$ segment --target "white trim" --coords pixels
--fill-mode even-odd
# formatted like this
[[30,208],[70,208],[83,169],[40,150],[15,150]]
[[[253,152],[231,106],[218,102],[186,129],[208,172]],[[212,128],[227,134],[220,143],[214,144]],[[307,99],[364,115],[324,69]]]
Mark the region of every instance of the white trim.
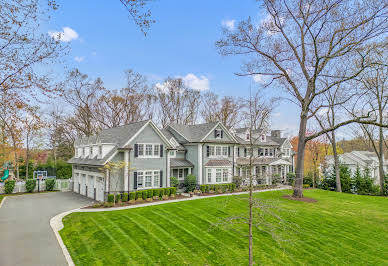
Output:
[[198,184],[201,185],[202,183],[202,173],[203,171],[202,167],[203,161],[202,163],[203,149],[202,144],[198,144]]
[[204,137],[200,140],[201,142],[205,140],[218,126],[221,126],[222,130],[223,128],[224,133],[227,133],[231,139],[237,143],[238,143],[237,139],[233,136],[225,126],[219,121],[208,133],[208,134],[204,135],[206,136]]

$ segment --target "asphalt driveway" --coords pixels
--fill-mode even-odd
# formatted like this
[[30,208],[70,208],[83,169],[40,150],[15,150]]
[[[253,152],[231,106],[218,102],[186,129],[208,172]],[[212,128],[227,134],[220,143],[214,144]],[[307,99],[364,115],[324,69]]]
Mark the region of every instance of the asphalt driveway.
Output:
[[78,194],[71,192],[49,192],[51,193],[31,194],[7,197],[6,201],[0,209],[0,266],[17,265],[67,265],[67,263],[49,223],[51,218],[56,215],[63,212],[90,204],[92,200]]

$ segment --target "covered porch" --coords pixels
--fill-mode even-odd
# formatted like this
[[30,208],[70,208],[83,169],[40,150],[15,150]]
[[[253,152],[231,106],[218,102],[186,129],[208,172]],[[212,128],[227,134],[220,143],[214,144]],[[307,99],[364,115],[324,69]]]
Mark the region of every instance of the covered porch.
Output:
[[176,177],[180,183],[183,183],[186,176],[190,175],[194,166],[192,163],[185,159],[183,159],[171,158],[170,163],[170,177]]

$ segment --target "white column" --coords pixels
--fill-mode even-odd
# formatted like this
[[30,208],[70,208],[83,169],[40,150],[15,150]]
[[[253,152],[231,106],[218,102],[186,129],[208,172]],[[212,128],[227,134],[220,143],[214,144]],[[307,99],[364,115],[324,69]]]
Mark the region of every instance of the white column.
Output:
[[105,192],[108,192],[109,191],[109,187],[110,177],[109,169],[106,169],[105,172],[106,172],[105,176],[106,180],[105,185],[106,185],[105,190]]
[[202,164],[203,163],[202,160],[202,144],[198,144],[198,178],[197,176],[198,180],[198,184],[201,185],[202,183],[202,173],[203,169]]
[[170,172],[170,153],[167,149],[166,156],[167,163],[166,176],[166,187],[170,187],[170,175],[171,177]]
[[124,186],[123,191],[128,191],[129,193],[128,188],[128,177],[129,167],[128,163],[129,159],[129,152],[130,151],[126,150],[124,152],[124,160],[125,164],[124,173]]
[[192,172],[192,168],[189,167],[188,170],[188,171],[189,176]]

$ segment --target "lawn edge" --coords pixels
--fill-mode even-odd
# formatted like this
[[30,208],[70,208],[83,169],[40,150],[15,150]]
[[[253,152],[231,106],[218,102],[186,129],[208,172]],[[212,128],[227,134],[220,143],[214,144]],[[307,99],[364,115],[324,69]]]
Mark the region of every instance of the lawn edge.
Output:
[[1,208],[6,200],[7,196],[4,196],[1,201],[0,204],[0,208]]
[[[200,196],[183,199],[171,200],[167,201],[153,202],[148,204],[144,204],[129,206],[109,208],[82,209],[83,207],[67,211],[59,214],[55,216],[50,219],[50,225],[56,237],[60,247],[67,262],[69,266],[75,266],[70,254],[59,233],[64,227],[63,220],[64,217],[72,213],[79,212],[95,212],[114,211],[152,206],[171,203],[178,202],[193,200],[197,200],[216,197],[227,196],[240,195],[249,193],[249,191],[244,192],[234,193],[205,196]],[[287,190],[292,187],[287,186],[279,188],[256,191],[254,193],[270,192],[271,191]],[[5,199],[4,197],[2,203]]]

